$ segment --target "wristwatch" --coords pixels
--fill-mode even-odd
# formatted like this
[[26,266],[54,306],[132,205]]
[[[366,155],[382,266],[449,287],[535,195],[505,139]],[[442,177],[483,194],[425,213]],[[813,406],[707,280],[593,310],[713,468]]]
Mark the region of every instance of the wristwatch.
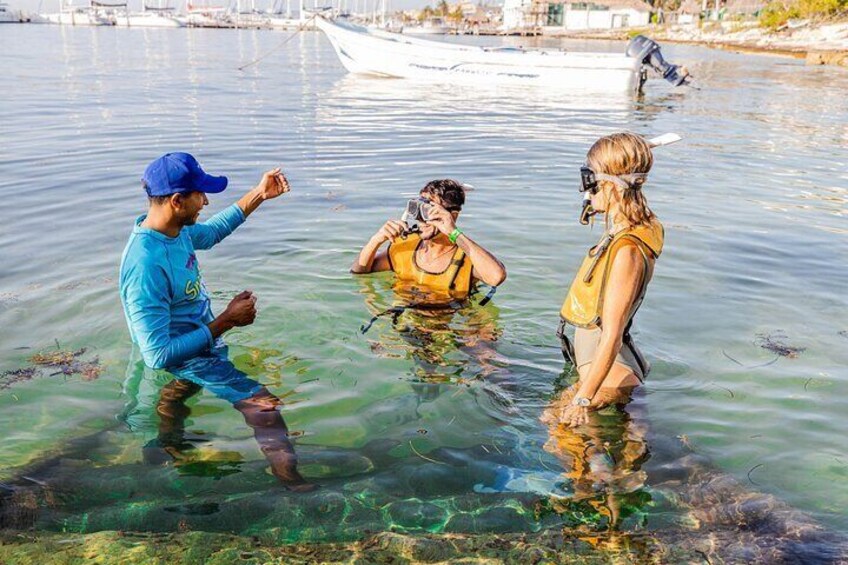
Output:
[[591,403],[590,399],[585,397],[575,396],[572,401],[572,405],[580,407],[589,407]]

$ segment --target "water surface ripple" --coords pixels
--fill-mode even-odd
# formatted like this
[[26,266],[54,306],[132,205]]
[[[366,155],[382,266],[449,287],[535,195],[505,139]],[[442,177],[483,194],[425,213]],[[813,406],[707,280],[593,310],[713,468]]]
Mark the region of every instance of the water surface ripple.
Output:
[[[554,335],[559,304],[582,253],[600,235],[576,223],[578,167],[593,139],[622,128],[648,135],[677,131],[686,141],[659,151],[646,194],[667,228],[667,246],[637,325],[638,338],[655,369],[630,421],[610,417],[597,433],[619,430],[609,453],[621,453],[631,469],[608,480],[622,494],[628,528],[662,527],[668,507],[650,488],[652,472],[676,450],[689,450],[752,491],[772,494],[836,530],[848,532],[845,428],[848,423],[848,313],[844,291],[848,282],[848,74],[844,69],[807,67],[795,59],[735,54],[688,46],[667,46],[667,57],[690,67],[702,89],[676,92],[654,81],[640,100],[597,97],[587,101],[540,89],[464,87],[346,76],[323,35],[304,32],[264,62],[241,72],[235,68],[277,44],[282,35],[263,31],[160,30],[3,26],[0,42],[5,97],[0,114],[0,194],[5,202],[0,223],[0,372],[20,369],[38,351],[84,349],[106,369],[97,380],[43,373],[0,390],[0,480],[56,454],[65,454],[58,468],[41,470],[62,485],[59,504],[40,523],[46,528],[175,530],[187,514],[199,529],[272,532],[280,539],[328,539],[387,524],[412,531],[533,530],[552,522],[544,515],[531,516],[522,497],[557,492],[545,508],[568,522],[557,500],[590,500],[597,494],[576,470],[569,438],[550,437],[537,420],[563,368]],[[291,496],[267,500],[274,481],[239,414],[207,392],[192,400],[187,432],[202,442],[181,467],[145,467],[142,454],[156,435],[155,394],[140,389],[117,294],[117,267],[133,219],[146,208],[138,178],[149,160],[168,150],[193,151],[208,170],[230,175],[229,192],[212,198],[210,213],[230,203],[270,166],[282,165],[294,186],[291,195],[263,207],[234,236],[200,259],[218,311],[232,294],[249,287],[259,295],[258,323],[228,335],[234,362],[287,401],[282,413],[295,436],[303,472],[324,487],[314,507]],[[384,277],[354,279],[346,273],[359,245],[403,205],[403,195],[438,177],[454,177],[474,186],[461,222],[466,231],[497,253],[509,267],[509,278],[491,306],[433,319],[380,320],[365,337],[357,329],[372,313],[392,305],[391,283]],[[761,346],[766,337],[804,350],[794,357],[779,357]],[[574,43],[574,49],[620,49],[617,43]],[[294,512],[304,521],[295,530],[275,530]],[[118,415],[138,417],[132,432]]]

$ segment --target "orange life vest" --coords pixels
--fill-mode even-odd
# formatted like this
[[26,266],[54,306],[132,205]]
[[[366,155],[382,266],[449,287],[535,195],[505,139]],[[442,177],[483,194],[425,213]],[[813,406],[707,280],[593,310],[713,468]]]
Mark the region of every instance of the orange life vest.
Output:
[[660,222],[656,220],[650,224],[623,230],[615,234],[605,236],[598,245],[590,249],[572,283],[561,310],[561,317],[570,324],[580,327],[591,328],[600,326],[605,287],[616,255],[624,246],[633,245],[639,249],[645,262],[645,274],[640,292],[631,312],[631,318],[639,307],[646,291],[649,274],[649,257],[656,259],[661,254],[664,240],[664,231]]
[[419,268],[415,260],[415,254],[421,243],[421,237],[416,234],[410,234],[405,238],[395,238],[388,249],[388,256],[391,267],[399,280],[414,283],[430,290],[449,294],[452,298],[463,299],[467,297],[471,289],[473,265],[462,249],[457,248],[448,267],[442,273],[430,273]]

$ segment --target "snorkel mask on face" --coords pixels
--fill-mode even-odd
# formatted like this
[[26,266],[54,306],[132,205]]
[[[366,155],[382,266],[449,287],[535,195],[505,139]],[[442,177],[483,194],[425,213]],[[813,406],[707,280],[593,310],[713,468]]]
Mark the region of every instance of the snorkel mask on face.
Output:
[[[634,173],[619,175],[609,175],[601,173],[597,173],[586,164],[580,167],[581,183],[579,191],[584,195],[579,220],[582,225],[588,225],[591,217],[599,213],[592,208],[591,197],[599,191],[598,180],[604,180],[609,181],[624,189],[634,188],[638,190],[647,178],[647,173]],[[648,144],[652,149],[677,142],[682,139],[679,135],[672,133],[667,133],[648,140]]]
[[583,203],[580,215],[580,223],[583,225],[588,225],[591,217],[599,213],[593,209],[591,202],[592,195],[596,194],[600,190],[598,180],[608,181],[623,189],[639,189],[641,186],[640,180],[643,182],[648,177],[647,173],[633,173],[618,175],[609,175],[602,173],[597,173],[587,165],[584,164],[580,169],[581,179],[581,185],[579,190],[583,195]]
[[597,179],[593,170],[585,165],[580,167],[581,181],[581,185],[579,190],[583,195],[583,200],[579,220],[581,225],[588,225],[591,217],[597,213],[593,208],[591,204],[591,196],[598,191]]

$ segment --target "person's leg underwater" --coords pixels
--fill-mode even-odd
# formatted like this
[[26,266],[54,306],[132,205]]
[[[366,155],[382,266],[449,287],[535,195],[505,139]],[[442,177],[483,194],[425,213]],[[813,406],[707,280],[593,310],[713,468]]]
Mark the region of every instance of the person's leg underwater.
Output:
[[261,391],[249,398],[237,402],[232,405],[243,415],[245,421],[254,431],[254,436],[263,454],[271,466],[272,473],[287,487],[296,491],[306,491],[313,490],[316,485],[307,482],[297,470],[297,456],[289,439],[288,429],[277,407],[282,404],[281,400],[272,394],[263,387]]
[[279,411],[282,401],[270,392],[265,387],[236,368],[228,358],[226,348],[224,350],[189,363],[180,372],[181,378],[189,380],[207,389],[218,397],[231,403],[242,415],[245,421],[254,431],[254,436],[263,454],[271,466],[272,473],[289,489],[299,491],[313,490],[317,486],[308,482],[297,472],[297,457],[289,438],[288,429]]

